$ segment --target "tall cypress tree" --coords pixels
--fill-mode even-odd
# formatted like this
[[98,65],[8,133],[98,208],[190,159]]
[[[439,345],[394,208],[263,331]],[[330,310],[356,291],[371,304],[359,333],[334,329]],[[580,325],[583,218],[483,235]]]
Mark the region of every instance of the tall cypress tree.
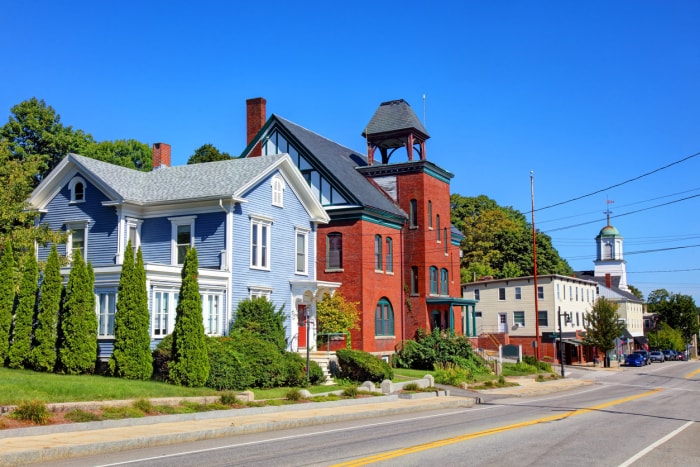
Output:
[[12,339],[8,356],[8,365],[12,368],[24,368],[28,362],[32,343],[32,328],[36,304],[38,284],[38,266],[32,245],[26,259],[18,296],[18,302],[15,311],[13,326]]
[[152,373],[152,355],[150,349],[148,298],[147,296],[145,271],[141,249],[139,248],[135,264],[130,240],[126,248],[120,281],[118,299],[116,309],[114,333],[115,337],[113,356],[109,360],[110,369],[113,375],[131,379],[148,380]]
[[60,262],[56,247],[53,245],[46,264],[40,289],[39,301],[34,334],[34,342],[30,357],[31,365],[35,370],[48,372],[54,370],[57,356],[56,352],[57,338],[57,326],[60,309],[62,285],[62,278],[60,272]]
[[189,249],[185,258],[181,275],[182,281],[176,313],[176,320],[173,335],[172,360],[169,366],[169,378],[175,384],[194,387],[203,386],[208,377],[210,366],[206,344],[206,336],[204,330],[201,299],[198,282],[198,261],[196,249]]
[[14,261],[14,255],[11,242],[9,240],[5,245],[0,258],[0,366],[3,366],[8,354],[14,304],[15,300]]
[[61,321],[61,333],[62,339],[59,351],[60,371],[70,374],[90,373],[94,372],[97,353],[97,330],[98,324],[94,304],[94,274],[90,263],[86,266],[81,254],[74,254],[72,262],[72,266],[65,292]]

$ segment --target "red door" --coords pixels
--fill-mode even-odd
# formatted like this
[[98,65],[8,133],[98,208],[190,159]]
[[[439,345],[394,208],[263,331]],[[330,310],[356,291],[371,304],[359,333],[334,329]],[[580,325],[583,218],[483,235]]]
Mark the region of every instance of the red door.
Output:
[[306,306],[301,304],[298,307],[298,348],[305,348],[307,345],[306,322]]

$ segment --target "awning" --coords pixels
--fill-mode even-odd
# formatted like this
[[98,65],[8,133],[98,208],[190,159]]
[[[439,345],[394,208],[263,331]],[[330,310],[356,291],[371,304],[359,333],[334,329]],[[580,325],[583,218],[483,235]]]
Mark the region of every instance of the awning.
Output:
[[642,346],[650,344],[647,338],[643,336],[635,336],[634,339],[635,343]]
[[561,342],[577,346],[581,346],[586,344],[581,340],[577,339],[565,338],[561,340],[563,341]]

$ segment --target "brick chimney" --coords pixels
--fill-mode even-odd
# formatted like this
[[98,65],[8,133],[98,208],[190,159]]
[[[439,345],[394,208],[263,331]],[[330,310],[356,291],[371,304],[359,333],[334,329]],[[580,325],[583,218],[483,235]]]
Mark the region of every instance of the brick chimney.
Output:
[[170,167],[171,163],[171,145],[164,143],[154,143],[152,150],[152,164],[154,170],[163,167]]
[[612,280],[611,275],[610,273],[606,273],[605,276],[605,283],[607,288],[612,288]]
[[[266,121],[266,99],[259,97],[261,98],[251,98],[246,101],[247,125],[247,145],[249,145],[264,125]],[[262,147],[260,141],[250,152],[249,157],[257,157],[262,156]]]

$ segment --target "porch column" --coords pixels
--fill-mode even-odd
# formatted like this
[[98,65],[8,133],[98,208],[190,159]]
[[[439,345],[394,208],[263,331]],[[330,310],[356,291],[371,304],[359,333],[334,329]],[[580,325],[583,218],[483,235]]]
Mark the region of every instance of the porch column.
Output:
[[473,304],[472,307],[472,327],[473,337],[477,337],[476,321],[475,304]]

